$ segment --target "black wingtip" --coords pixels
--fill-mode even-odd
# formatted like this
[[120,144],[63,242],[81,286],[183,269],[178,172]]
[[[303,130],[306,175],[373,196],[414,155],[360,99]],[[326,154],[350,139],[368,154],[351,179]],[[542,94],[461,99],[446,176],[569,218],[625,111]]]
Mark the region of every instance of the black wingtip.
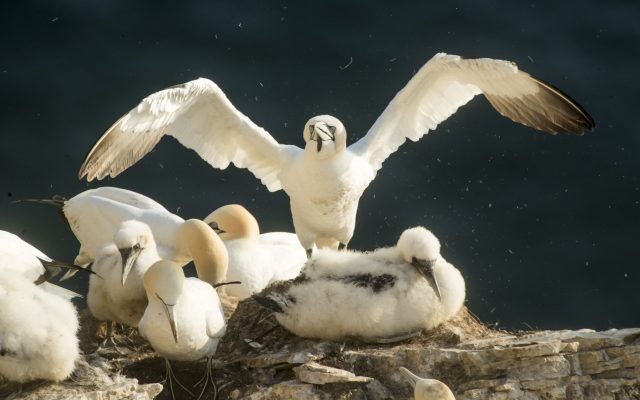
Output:
[[252,297],[257,303],[263,307],[276,313],[284,313],[284,309],[283,309],[281,304],[275,300],[270,296],[253,295]]
[[51,205],[62,208],[67,200],[64,196],[55,195],[50,199],[41,199],[31,198],[19,199],[12,202],[14,203],[29,202],[34,203]]
[[574,133],[580,135],[584,134],[586,130],[587,131],[593,131],[596,127],[596,123],[593,117],[574,99],[569,95],[554,85],[546,81],[532,75],[531,76],[532,78],[544,86],[556,92],[562,97],[564,97],[567,102],[577,110],[582,118],[579,120],[580,126],[584,129],[581,131],[570,131],[570,133]]
[[66,269],[74,272],[81,271],[91,274],[97,275],[95,272],[88,268],[83,267],[77,265],[54,260],[49,261],[36,257],[40,262],[45,269],[45,272],[41,278],[45,275],[48,275],[48,279],[56,276],[62,269]]

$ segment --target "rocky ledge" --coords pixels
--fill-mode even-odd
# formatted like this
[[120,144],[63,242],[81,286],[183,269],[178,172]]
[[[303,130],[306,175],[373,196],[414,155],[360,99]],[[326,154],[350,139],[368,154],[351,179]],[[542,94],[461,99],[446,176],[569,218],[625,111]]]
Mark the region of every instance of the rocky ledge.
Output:
[[[296,337],[280,327],[271,315],[249,299],[240,303],[229,321],[228,333],[218,349],[215,368],[219,399],[310,399],[411,399],[413,393],[397,369],[403,365],[419,375],[438,379],[449,385],[459,399],[596,399],[607,400],[640,399],[640,328],[596,332],[592,330],[562,331],[508,332],[491,329],[481,324],[464,309],[455,318],[436,329],[395,343],[363,343],[355,339],[338,342],[310,340]],[[163,399],[172,397],[160,384],[164,377],[164,361],[156,356],[132,330],[125,330],[116,337],[118,348],[98,347],[104,338],[103,327],[84,312],[82,316],[81,342],[85,355],[71,379],[58,384],[37,382],[22,387],[22,393],[7,394],[19,388],[9,384],[0,385],[0,395],[15,399]],[[189,388],[204,374],[204,362],[198,363],[173,363],[178,377]],[[183,392],[176,391],[176,399],[187,398]],[[208,398],[213,398],[213,392],[207,392]],[[234,304],[226,304],[231,311]]]

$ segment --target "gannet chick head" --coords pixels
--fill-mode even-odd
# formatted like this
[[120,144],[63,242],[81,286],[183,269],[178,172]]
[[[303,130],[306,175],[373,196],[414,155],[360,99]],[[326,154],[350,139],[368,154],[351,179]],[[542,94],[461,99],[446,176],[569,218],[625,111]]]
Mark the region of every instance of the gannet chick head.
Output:
[[452,392],[447,385],[440,381],[433,379],[422,378],[414,374],[404,367],[399,367],[400,370],[414,388],[414,396],[415,400],[456,400]]
[[414,266],[425,278],[429,283],[439,298],[441,298],[440,290],[437,281],[433,272],[433,268],[440,256],[440,243],[435,235],[424,227],[415,227],[406,230],[402,233],[397,243],[397,247],[402,255],[404,261]]
[[220,237],[222,240],[245,239],[257,239],[260,233],[258,223],[251,213],[245,208],[238,204],[228,204],[217,209],[207,216],[204,220]]
[[122,260],[122,285],[124,286],[126,280],[138,257],[142,251],[155,245],[153,234],[148,225],[139,221],[133,220],[129,220],[122,223],[114,236],[114,243],[120,252]]
[[160,260],[153,264],[144,274],[143,282],[149,302],[160,302],[164,311],[171,329],[175,342],[178,343],[177,322],[175,307],[182,292],[184,287],[185,277],[182,269],[178,264],[164,260]]
[[345,150],[346,148],[346,131],[342,123],[335,117],[328,115],[322,115],[311,118],[305,125],[303,134],[306,145],[305,150],[306,152],[314,155],[314,157],[322,159],[331,157]]

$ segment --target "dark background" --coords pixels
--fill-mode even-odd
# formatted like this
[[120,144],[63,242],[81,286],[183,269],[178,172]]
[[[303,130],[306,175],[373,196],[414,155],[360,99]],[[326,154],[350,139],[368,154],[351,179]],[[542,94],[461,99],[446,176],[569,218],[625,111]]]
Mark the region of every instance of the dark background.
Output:
[[59,194],[70,197],[86,189],[104,185],[124,187],[148,195],[184,217],[203,217],[222,204],[239,201],[258,217],[263,231],[293,230],[285,193],[270,193],[247,171],[231,167],[224,171],[214,169],[170,137],[162,140],[156,150],[116,179],[88,184],[77,180],[76,173],[88,149],[109,125],[149,93],[202,76],[215,80],[237,107],[281,142],[303,145],[302,126],[313,114],[330,113],[343,120],[351,143],[364,134],[387,104],[421,66],[437,52],[508,59],[517,62],[520,68],[556,85],[580,102],[599,123],[596,130],[583,136],[550,136],[515,124],[497,115],[483,98],[476,99],[419,142],[406,144],[390,157],[362,199],[352,248],[365,249],[394,244],[404,228],[422,224],[433,230],[443,243],[443,255],[463,272],[468,286],[468,306],[483,320],[511,328],[599,328],[639,326],[640,284],[638,231],[640,216],[637,74],[640,69],[640,6],[636,1],[525,2],[391,2],[384,6],[363,2],[212,2],[49,1],[45,2],[4,2],[0,7],[0,134],[2,138],[0,228],[16,233],[52,257],[71,261],[79,248],[71,232],[49,207],[11,203],[15,199]]

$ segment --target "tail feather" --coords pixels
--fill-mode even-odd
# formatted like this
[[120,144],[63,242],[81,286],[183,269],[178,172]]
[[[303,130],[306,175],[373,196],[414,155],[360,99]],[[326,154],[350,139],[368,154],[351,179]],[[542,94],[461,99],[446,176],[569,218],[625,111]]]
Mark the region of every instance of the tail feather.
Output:
[[79,271],[83,271],[88,273],[95,274],[92,270],[76,265],[54,260],[50,261],[45,260],[38,258],[44,268],[45,272],[37,278],[37,279],[34,283],[37,285],[41,284],[46,281],[48,281],[56,276],[64,269],[68,270],[67,271],[60,280],[65,280],[76,274]]
[[284,311],[280,303],[279,303],[270,296],[253,295],[252,297],[258,304],[267,309],[277,313],[283,313]]
[[58,208],[59,214],[62,218],[66,224],[70,226],[65,214],[64,213],[63,208],[68,199],[62,196],[58,195],[54,195],[51,199],[39,199],[29,198],[25,199],[15,200],[14,203],[28,202],[42,204],[52,205]]
[[40,287],[44,290],[48,292],[59,296],[66,299],[79,298],[83,298],[84,296],[78,293],[62,287],[48,282],[43,282]]
[[42,204],[46,204],[55,206],[59,207],[63,207],[65,203],[68,199],[62,196],[56,195],[55,195],[50,199],[39,199],[31,198],[21,199],[14,201],[15,203],[24,202],[30,202]]
[[[263,307],[276,313],[280,313],[285,314],[289,304],[289,299],[281,295],[272,293],[272,294],[263,295],[261,294],[254,294],[252,297],[257,303]],[[294,302],[296,300],[290,299]]]

